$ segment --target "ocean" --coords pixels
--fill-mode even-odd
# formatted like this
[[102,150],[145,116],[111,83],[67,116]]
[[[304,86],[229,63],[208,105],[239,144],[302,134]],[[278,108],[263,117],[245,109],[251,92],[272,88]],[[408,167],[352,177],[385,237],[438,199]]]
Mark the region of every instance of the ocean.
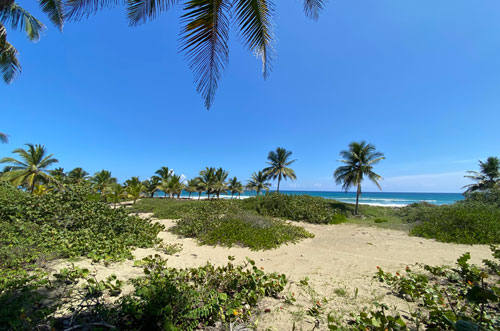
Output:
[[[418,193],[384,192],[364,192],[359,199],[360,204],[366,204],[382,206],[404,206],[412,203],[425,201],[426,202],[439,205],[451,204],[464,198],[461,193]],[[346,193],[342,192],[303,191],[279,191],[284,194],[299,195],[307,195],[337,200],[342,202],[351,203],[355,203],[356,199],[355,191]],[[248,191],[241,195],[242,198],[246,197],[255,196],[255,192]],[[187,197],[189,193],[183,192],[180,197]],[[230,198],[230,195],[221,195],[221,198]],[[192,198],[197,197],[197,193],[192,194]],[[158,192],[157,195],[162,196],[163,192]]]

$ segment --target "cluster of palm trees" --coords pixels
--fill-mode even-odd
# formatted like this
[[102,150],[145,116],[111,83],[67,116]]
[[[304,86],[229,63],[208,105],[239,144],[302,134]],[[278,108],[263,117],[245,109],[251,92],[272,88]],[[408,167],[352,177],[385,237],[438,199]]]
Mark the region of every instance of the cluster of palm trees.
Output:
[[279,192],[280,181],[289,179],[296,180],[295,171],[289,167],[296,160],[290,160],[292,152],[280,147],[268,154],[268,167],[252,174],[246,185],[239,181],[237,177],[228,178],[230,173],[222,168],[207,167],[199,172],[198,176],[189,180],[185,180],[184,176],[175,174],[173,170],[166,167],[159,168],[152,177],[144,181],[140,181],[138,177],[129,178],[122,186],[112,175],[110,171],[104,169],[91,176],[86,171],[78,167],[66,173],[62,167],[49,170],[50,166],[59,162],[46,149],[43,145],[26,144],[26,149],[20,148],[13,151],[19,158],[7,157],[1,159],[0,163],[7,163],[0,177],[35,194],[42,194],[63,184],[80,184],[91,185],[95,192],[99,193],[109,201],[116,203],[127,197],[135,201],[142,196],[153,197],[157,191],[163,192],[166,197],[179,198],[182,192],[186,191],[191,199],[192,193],[198,193],[198,200],[204,192],[208,198],[215,198],[219,199],[221,194],[231,193],[231,198],[240,197],[245,190],[255,191],[258,195],[265,191],[269,191],[271,185],[270,180],[277,180],[277,191]]

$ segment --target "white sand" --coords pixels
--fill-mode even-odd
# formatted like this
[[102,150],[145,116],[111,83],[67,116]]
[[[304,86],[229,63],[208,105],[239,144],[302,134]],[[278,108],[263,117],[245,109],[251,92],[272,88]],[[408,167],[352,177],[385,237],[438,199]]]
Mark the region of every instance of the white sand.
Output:
[[[294,294],[297,300],[293,305],[286,304],[284,300],[266,299],[261,303],[262,307],[271,309],[271,313],[264,313],[256,319],[258,329],[291,330],[294,323],[298,329],[312,330],[316,319],[304,313],[316,303],[320,299],[325,310],[320,319],[319,329],[327,329],[324,319],[330,311],[340,318],[344,317],[347,312],[368,305],[375,299],[403,309],[408,309],[406,304],[391,296],[385,296],[387,290],[372,278],[378,266],[387,271],[403,270],[406,266],[419,262],[432,265],[453,264],[460,255],[466,252],[471,252],[472,262],[480,264],[482,259],[491,257],[489,247],[482,245],[472,246],[440,243],[435,241],[409,236],[403,232],[349,224],[333,225],[316,225],[305,223],[298,223],[309,231],[315,234],[315,238],[306,239],[296,244],[286,245],[274,250],[254,252],[241,247],[227,248],[198,245],[194,239],[179,238],[168,232],[162,232],[158,235],[167,243],[179,243],[183,245],[183,250],[174,256],[166,256],[171,267],[190,267],[203,265],[208,261],[218,265],[227,263],[229,255],[236,257],[236,261],[245,261],[246,256],[256,261],[257,265],[267,271],[274,271],[286,274],[289,278],[290,284],[283,294]],[[90,265],[89,261],[81,261],[74,264],[97,271],[98,278],[104,278],[111,274],[116,274],[122,280],[142,275],[142,269],[133,266],[133,261],[128,261],[107,267],[102,264]],[[133,254],[138,259],[154,254],[163,255],[154,249],[136,249]],[[157,220],[167,228],[175,223],[171,220]],[[299,284],[305,277],[309,277],[308,286]],[[356,288],[359,294],[355,297]]]

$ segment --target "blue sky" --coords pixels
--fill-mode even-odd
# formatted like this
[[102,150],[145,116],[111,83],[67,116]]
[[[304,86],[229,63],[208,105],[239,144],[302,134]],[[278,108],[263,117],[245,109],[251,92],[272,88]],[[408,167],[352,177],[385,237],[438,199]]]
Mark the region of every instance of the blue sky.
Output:
[[[123,8],[107,10],[87,20],[66,25],[63,33],[59,33],[38,10],[34,1],[19,1],[45,22],[48,28],[38,43],[30,43],[20,32],[10,32],[9,39],[20,50],[23,74],[11,85],[0,85],[2,117],[0,131],[10,134],[10,143],[0,145],[0,156],[27,142],[45,144],[67,171],[79,165],[92,173],[103,168],[108,169],[122,181],[135,174],[145,179],[163,164],[190,178],[205,166],[222,166],[244,181],[252,172],[264,167],[268,151],[279,146],[292,150],[297,161],[294,167],[299,178],[296,182],[283,184],[283,188],[302,190],[338,190],[331,175],[338,165],[338,153],[352,141],[366,139],[388,157],[376,169],[384,178],[381,185],[386,192],[458,192],[467,182],[463,177],[465,170],[477,169],[477,160],[499,154],[500,91],[500,2],[491,0],[480,1],[448,0],[439,1],[361,0],[338,0],[329,2],[317,23],[304,17],[301,2],[277,1],[276,56],[273,72],[267,80],[262,79],[260,62],[232,36],[229,65],[223,75],[213,108],[207,112],[193,84],[193,76],[178,49],[179,11],[175,10],[161,16],[158,20],[136,28],[128,28]],[[375,191],[374,185],[366,183],[364,191]]]

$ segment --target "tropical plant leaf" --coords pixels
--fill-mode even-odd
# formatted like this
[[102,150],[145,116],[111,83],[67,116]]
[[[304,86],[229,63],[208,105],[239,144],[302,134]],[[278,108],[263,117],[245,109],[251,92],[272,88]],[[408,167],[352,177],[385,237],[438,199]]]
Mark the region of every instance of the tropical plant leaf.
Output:
[[127,15],[129,22],[129,26],[134,26],[145,23],[149,20],[154,20],[157,16],[163,12],[168,10],[177,3],[177,0],[127,0],[126,4],[127,6]]
[[48,15],[52,23],[62,32],[65,18],[64,9],[64,5],[62,0],[41,0],[39,1],[42,11]]
[[69,20],[79,20],[84,17],[88,17],[91,15],[95,14],[100,10],[104,8],[109,8],[117,6],[120,4],[120,0],[68,0],[64,3],[66,4],[65,13],[65,18]]
[[181,17],[184,25],[181,37],[181,51],[185,52],[191,70],[193,71],[197,85],[197,91],[201,94],[205,101],[206,108],[209,109],[213,102],[218,83],[221,73],[228,61],[229,50],[228,45],[229,28],[228,13],[230,2],[223,0],[189,0],[184,7],[185,14]]
[[[18,60],[17,56],[18,52],[7,40],[7,35],[5,27],[0,23],[0,72],[4,81],[8,83],[12,82],[17,75],[21,72],[21,66]],[[6,142],[7,140],[6,136],[3,137],[6,139],[1,139],[2,142]]]
[[319,14],[322,9],[323,9],[326,2],[326,0],[304,0],[304,11],[307,17],[312,18],[310,19],[316,20],[319,18]]
[[46,27],[43,24],[28,12],[18,5],[14,3],[11,6],[7,7],[0,11],[0,22],[4,24],[10,24],[11,28],[15,30],[20,30],[24,29],[27,35],[30,40],[35,41],[39,39],[41,31]]
[[235,0],[235,10],[236,22],[239,28],[239,35],[245,44],[257,57],[261,59],[264,78],[266,79],[272,68],[271,63],[274,53],[273,44],[273,29],[272,18],[274,14],[274,3],[270,0]]

